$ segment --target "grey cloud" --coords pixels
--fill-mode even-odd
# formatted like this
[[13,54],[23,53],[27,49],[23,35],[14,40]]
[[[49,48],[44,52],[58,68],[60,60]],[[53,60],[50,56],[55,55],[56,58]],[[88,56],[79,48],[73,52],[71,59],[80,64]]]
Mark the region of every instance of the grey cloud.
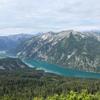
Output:
[[[92,29],[93,28],[99,28],[100,26],[100,5],[99,7],[100,1],[98,0],[1,0],[0,3],[0,33],[5,32],[3,33],[15,32],[13,33],[22,32],[35,32],[55,30],[61,30],[69,28],[82,29],[82,27],[84,28],[88,27]],[[13,31],[15,30],[16,32]]]

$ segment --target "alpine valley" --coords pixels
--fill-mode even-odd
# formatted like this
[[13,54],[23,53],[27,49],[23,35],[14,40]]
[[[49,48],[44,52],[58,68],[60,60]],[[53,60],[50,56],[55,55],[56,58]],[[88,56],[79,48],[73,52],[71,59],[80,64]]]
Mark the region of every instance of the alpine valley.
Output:
[[33,35],[22,34],[7,36],[0,36],[0,100],[100,100],[100,33],[98,32],[90,31],[92,32],[79,32],[71,30],[66,30],[68,31],[54,32],[40,33]]
[[38,34],[29,39],[24,42],[21,42],[21,44],[17,46],[16,53],[17,57],[24,59],[28,59],[41,61],[45,61],[49,63],[59,65],[64,67],[65,68],[69,68],[74,69],[91,72],[100,72],[100,33],[95,31],[85,32],[79,32],[71,30],[66,30],[68,31],[54,32],[50,32]]

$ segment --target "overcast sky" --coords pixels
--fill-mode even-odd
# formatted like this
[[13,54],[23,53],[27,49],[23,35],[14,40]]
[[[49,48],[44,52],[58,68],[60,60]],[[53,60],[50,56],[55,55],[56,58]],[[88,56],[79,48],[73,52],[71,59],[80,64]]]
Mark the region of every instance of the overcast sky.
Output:
[[100,0],[0,0],[0,35],[14,34],[17,33],[30,33],[51,31],[55,31],[71,29],[80,30],[90,30],[99,29],[100,27]]

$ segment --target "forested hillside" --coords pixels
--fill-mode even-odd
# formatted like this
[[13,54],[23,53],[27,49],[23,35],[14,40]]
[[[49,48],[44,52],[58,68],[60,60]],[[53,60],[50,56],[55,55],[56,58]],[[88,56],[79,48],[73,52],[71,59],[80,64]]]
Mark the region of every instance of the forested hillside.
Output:
[[[100,100],[100,80],[94,79],[84,79],[64,77],[55,75],[56,74],[44,73],[44,72],[40,70],[41,71],[37,71],[34,69],[32,70],[21,70],[17,72],[6,72],[0,71],[0,100]],[[94,99],[95,97],[97,99]],[[81,99],[76,99],[79,98]],[[91,99],[92,97],[93,99]]]

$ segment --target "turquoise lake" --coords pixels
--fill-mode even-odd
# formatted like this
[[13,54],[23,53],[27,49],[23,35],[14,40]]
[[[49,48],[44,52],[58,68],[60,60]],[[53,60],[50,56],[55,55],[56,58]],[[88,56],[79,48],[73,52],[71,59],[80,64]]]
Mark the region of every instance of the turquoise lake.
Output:
[[62,67],[63,66],[53,65],[55,64],[50,64],[46,62],[33,60],[25,60],[25,62],[29,65],[31,66],[29,67],[33,67],[34,69],[34,67],[39,70],[39,69],[44,70],[44,71],[53,73],[64,76],[70,77],[74,77],[87,78],[95,78],[100,79],[100,73],[87,72],[75,70],[70,69]]

